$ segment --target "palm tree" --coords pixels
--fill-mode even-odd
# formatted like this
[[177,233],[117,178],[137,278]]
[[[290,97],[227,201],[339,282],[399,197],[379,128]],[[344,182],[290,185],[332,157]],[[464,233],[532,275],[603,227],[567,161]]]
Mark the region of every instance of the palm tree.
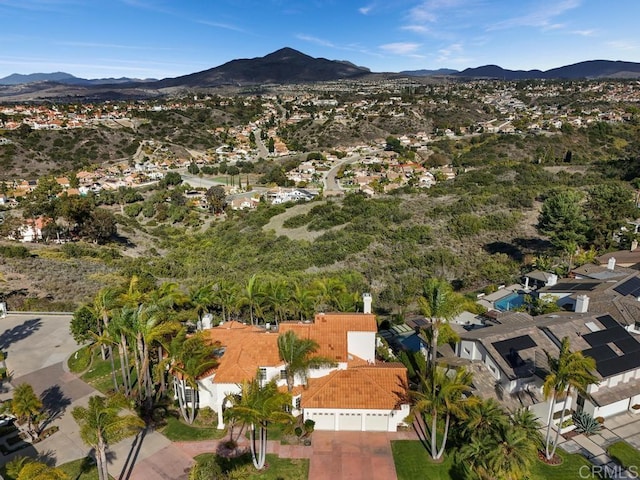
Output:
[[273,311],[275,324],[278,325],[280,321],[284,320],[286,315],[286,307],[290,300],[289,286],[285,279],[272,279],[266,283],[264,290],[264,300],[267,306],[269,306]]
[[11,411],[19,421],[27,421],[27,425],[28,431],[31,437],[35,437],[35,433],[32,427],[33,422],[36,421],[42,412],[43,404],[42,402],[35,393],[32,386],[26,383],[22,383],[15,388],[13,394],[13,398],[11,401]]
[[[217,366],[218,363],[214,356],[214,346],[207,342],[201,331],[188,338],[186,329],[182,329],[172,340],[168,348],[168,360],[170,372],[173,376],[174,391],[178,399],[180,411],[185,421],[192,425],[195,418],[195,413],[198,408],[198,378],[207,371]],[[164,362],[159,364],[159,369],[164,370]],[[191,399],[187,394],[189,388],[191,392]]]
[[310,289],[306,288],[297,281],[294,285],[293,291],[291,294],[290,301],[292,308],[292,313],[302,321],[311,317],[313,313],[314,305],[314,298],[313,293]]
[[280,359],[284,361],[286,365],[286,378],[288,391],[292,392],[294,385],[296,376],[306,383],[310,368],[331,367],[337,365],[333,359],[317,356],[312,356],[319,348],[318,343],[311,339],[302,339],[297,336],[294,331],[290,330],[280,335],[277,340]]
[[[549,373],[546,377],[543,386],[543,392],[545,400],[550,400],[547,428],[545,440],[545,453],[547,460],[551,460],[555,454],[558,442],[561,426],[564,421],[564,416],[568,401],[574,391],[585,396],[588,385],[598,383],[597,377],[592,373],[596,367],[595,359],[588,357],[584,357],[582,352],[571,352],[569,337],[564,337],[561,342],[559,354],[557,358],[546,352],[549,368]],[[555,438],[551,446],[551,430],[553,423],[553,411],[559,398],[564,398],[560,421],[556,429]]]
[[[246,381],[241,384],[239,394],[228,398],[235,398],[235,404],[225,411],[229,420],[237,421],[249,426],[250,436],[250,446],[253,463],[256,469],[260,470],[264,468],[267,442],[267,432],[269,424],[274,423],[288,424],[294,421],[294,417],[285,411],[286,406],[291,405],[291,397],[289,393],[280,392],[274,379],[263,386],[257,378],[250,381]],[[258,430],[259,442],[256,446],[256,430]]]
[[[154,391],[153,384],[151,358],[151,350],[157,342],[159,346],[161,341],[167,337],[176,333],[180,328],[179,322],[167,318],[163,309],[157,305],[151,305],[149,306],[141,306],[134,317],[134,322],[135,340],[137,352],[137,365],[139,365],[139,370],[138,383],[140,391],[140,399],[146,399],[148,406],[151,406]],[[159,359],[163,358],[161,352],[159,352]]]
[[144,422],[138,417],[134,415],[120,415],[121,410],[127,406],[126,398],[120,394],[106,399],[100,396],[91,396],[87,407],[76,406],[72,411],[72,415],[80,428],[80,436],[86,444],[95,449],[95,453],[98,470],[99,480],[109,480],[107,456],[107,451],[110,445],[136,433],[144,427]]
[[15,478],[17,480],[67,480],[69,477],[64,471],[58,468],[50,466],[45,463],[33,460],[34,459],[27,459],[20,468],[19,472]]
[[336,299],[340,294],[348,292],[345,283],[341,280],[337,278],[321,278],[315,280],[312,284],[312,289],[316,298],[316,309],[320,309],[322,311],[336,306]]
[[437,352],[439,332],[441,325],[449,321],[461,312],[463,307],[464,301],[462,297],[454,291],[449,283],[443,280],[432,278],[427,280],[424,289],[423,296],[418,298],[418,303],[422,314],[429,318],[431,325],[431,336],[430,359],[431,369],[435,371],[437,360]]
[[492,399],[480,401],[471,405],[467,412],[467,417],[462,428],[463,435],[470,440],[477,438],[482,440],[489,437],[496,429],[509,423],[509,418],[499,404]]
[[208,313],[209,309],[214,303],[214,291],[211,283],[206,283],[190,290],[189,295],[189,303],[193,308],[197,316],[199,321],[201,321],[204,314]]
[[256,310],[260,304],[261,294],[257,275],[253,274],[247,281],[239,299],[238,306],[248,306],[249,308],[251,324],[255,326],[255,319],[254,315]]
[[[464,369],[452,370],[437,368],[428,374],[433,378],[420,377],[421,389],[411,393],[416,399],[409,416],[411,422],[417,417],[425,420],[430,419],[431,423],[429,430],[431,455],[434,460],[439,460],[443,455],[447,440],[451,417],[466,418],[466,409],[474,402],[478,400],[474,397],[470,397],[472,380],[472,374]],[[442,415],[444,419],[444,428],[440,447],[438,449],[437,438],[438,421]]]
[[466,470],[474,473],[477,478],[488,479],[516,480],[527,477],[531,463],[536,456],[537,448],[534,440],[528,436],[526,431],[508,423],[494,424],[492,429],[486,432],[484,437],[476,436],[461,448],[458,455],[458,463],[464,466]]
[[225,322],[229,319],[233,309],[238,303],[238,289],[236,285],[226,280],[222,279],[217,282],[213,290],[213,299],[220,307],[222,311],[222,321]]

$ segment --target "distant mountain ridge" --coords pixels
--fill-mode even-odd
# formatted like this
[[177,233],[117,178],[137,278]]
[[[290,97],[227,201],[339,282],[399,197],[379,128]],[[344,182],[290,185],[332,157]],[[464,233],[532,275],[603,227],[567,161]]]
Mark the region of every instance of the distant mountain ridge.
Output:
[[368,68],[356,65],[346,60],[329,60],[325,58],[315,58],[290,48],[282,48],[263,57],[233,60],[214,68],[178,77],[159,80],[122,78],[83,79],[64,72],[38,73],[28,75],[12,74],[0,80],[0,101],[36,101],[46,99],[61,101],[83,98],[95,101],[133,99],[160,97],[181,89],[229,87],[274,84],[298,84],[349,79],[369,79],[377,81],[407,76],[417,77],[446,76],[462,80],[475,79],[519,80],[526,79],[640,79],[640,63],[602,60],[585,61],[545,71],[539,70],[509,70],[496,65],[489,65],[457,71],[450,69],[404,71],[399,73],[387,72],[372,73]]
[[283,48],[265,56],[248,59],[236,59],[214,68],[180,77],[164,79],[153,83],[153,87],[160,88],[184,86],[191,87],[207,87],[225,85],[236,85],[278,83],[298,83],[326,81],[360,77],[371,73],[369,69],[357,66],[347,61],[334,61],[323,58],[315,58],[290,48]]
[[496,65],[487,65],[475,68],[469,68],[451,75],[466,78],[485,78],[509,80],[536,79],[584,79],[625,78],[640,78],[640,63],[620,61],[598,60],[591,60],[551,69],[546,71],[536,70],[508,70]]
[[80,78],[64,72],[55,72],[51,73],[19,74],[15,73],[0,79],[0,85],[17,85],[41,82],[53,82],[62,84],[77,85],[95,85],[118,84],[145,82],[153,81],[156,79],[135,79],[126,77],[116,78],[88,79]]

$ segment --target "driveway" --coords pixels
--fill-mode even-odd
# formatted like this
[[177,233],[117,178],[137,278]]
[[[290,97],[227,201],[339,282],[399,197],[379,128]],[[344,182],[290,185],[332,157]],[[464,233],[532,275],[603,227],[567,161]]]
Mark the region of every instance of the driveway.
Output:
[[[0,454],[0,465],[19,455],[37,457],[59,465],[74,460],[86,457],[89,453],[89,449],[80,438],[79,429],[70,412],[76,406],[87,406],[89,397],[100,393],[66,370],[66,360],[79,348],[69,333],[70,315],[41,315],[11,314],[0,320],[0,350],[7,353],[6,365],[13,376],[11,385],[4,385],[0,391],[0,400],[11,399],[13,386],[23,383],[30,383],[54,418],[49,425],[57,425],[59,430],[56,434],[30,447],[5,457]],[[140,479],[153,478],[174,480],[183,477],[193,461],[177,449],[162,435],[150,430],[132,438],[126,439],[113,446],[109,454],[109,471],[116,479]],[[144,460],[161,451],[158,462],[167,472],[148,476],[144,466]]]

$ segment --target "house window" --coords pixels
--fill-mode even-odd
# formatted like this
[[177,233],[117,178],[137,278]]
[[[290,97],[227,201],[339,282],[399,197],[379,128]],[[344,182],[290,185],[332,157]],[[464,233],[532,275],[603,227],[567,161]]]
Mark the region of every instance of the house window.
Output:
[[286,369],[282,369],[281,371],[280,369],[280,379],[282,380],[286,380],[287,378],[287,371]]
[[295,400],[295,408],[296,410],[300,410],[301,408],[301,398],[299,395]]
[[267,377],[267,369],[263,367],[261,367],[260,369],[259,367],[258,380],[261,381],[266,381]]
[[187,388],[185,391],[185,401],[189,403],[191,403],[193,398],[195,397],[195,402],[198,403],[199,401],[199,394],[198,390],[190,389],[192,388]]

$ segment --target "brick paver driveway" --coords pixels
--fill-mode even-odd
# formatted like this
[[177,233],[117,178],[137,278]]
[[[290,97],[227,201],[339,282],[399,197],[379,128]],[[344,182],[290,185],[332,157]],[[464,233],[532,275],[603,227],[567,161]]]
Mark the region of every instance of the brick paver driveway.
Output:
[[310,468],[309,479],[378,480],[392,480],[397,478],[392,454],[390,441],[404,437],[402,434],[379,432],[340,432],[314,431],[313,436],[313,451],[310,461]]

